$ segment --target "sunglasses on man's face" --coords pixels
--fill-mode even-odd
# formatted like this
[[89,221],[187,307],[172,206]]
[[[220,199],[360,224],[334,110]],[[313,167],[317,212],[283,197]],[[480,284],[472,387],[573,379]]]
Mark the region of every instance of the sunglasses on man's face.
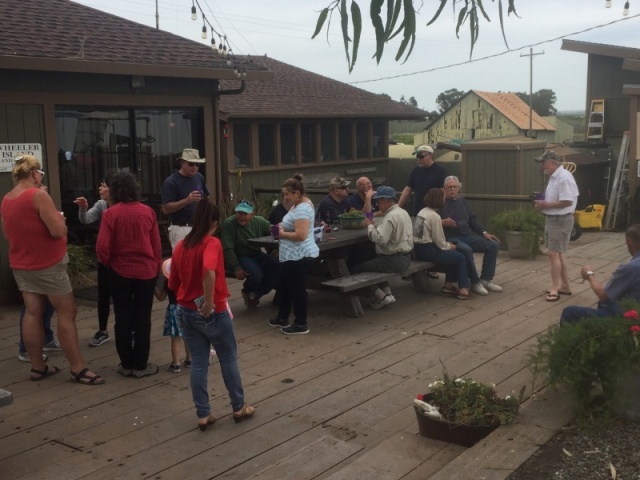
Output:
[[198,167],[198,164],[193,162],[187,162],[187,165],[190,167]]

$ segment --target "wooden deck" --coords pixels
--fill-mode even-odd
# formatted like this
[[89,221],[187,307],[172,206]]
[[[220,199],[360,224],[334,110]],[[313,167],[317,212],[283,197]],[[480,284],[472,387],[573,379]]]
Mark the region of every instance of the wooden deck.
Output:
[[[537,334],[558,321],[561,309],[568,304],[593,305],[596,301],[587,284],[572,283],[573,296],[562,296],[560,302],[544,302],[544,292],[549,285],[549,265],[545,255],[532,260],[512,260],[501,252],[496,279],[505,291],[465,302],[435,293],[418,295],[410,282],[398,279],[391,284],[398,303],[378,311],[368,310],[358,320],[346,315],[330,293],[310,293],[310,335],[287,337],[266,323],[275,312],[268,296],[256,310],[247,311],[242,302],[239,282],[230,282],[240,364],[247,401],[258,408],[254,418],[235,425],[216,363],[209,372],[213,414],[221,418],[206,433],[199,432],[190,393],[188,371],[169,373],[170,340],[161,336],[166,301],[154,303],[151,361],[162,366],[159,374],[142,379],[120,377],[115,370],[118,360],[113,341],[94,349],[87,345],[97,326],[95,305],[87,302],[80,304],[77,321],[83,354],[92,368],[107,379],[105,386],[89,387],[68,382],[68,366],[61,356],[52,355],[48,363],[64,367],[62,374],[39,382],[28,381],[29,365],[17,360],[18,307],[0,307],[0,387],[13,392],[14,404],[0,408],[0,479],[112,479],[116,477],[142,479],[350,479],[503,478],[570,418],[564,395],[551,393],[550,401],[528,400],[520,425],[498,428],[489,439],[469,449],[419,437],[411,400],[442,372],[441,360],[450,373],[493,383],[505,394],[526,384],[531,395],[530,375],[523,362]],[[628,260],[623,233],[585,233],[569,250],[572,276],[579,279],[579,266],[588,262],[601,278],[606,278],[617,265]],[[438,292],[443,279],[434,281],[434,292]]]

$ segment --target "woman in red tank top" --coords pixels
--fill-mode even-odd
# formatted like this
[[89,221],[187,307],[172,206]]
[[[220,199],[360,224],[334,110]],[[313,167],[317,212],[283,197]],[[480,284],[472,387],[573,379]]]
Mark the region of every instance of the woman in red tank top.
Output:
[[58,367],[46,365],[42,356],[44,341],[42,320],[47,297],[58,314],[58,339],[70,364],[71,380],[82,384],[95,385],[104,383],[104,379],[87,369],[80,353],[75,319],[77,311],[66,269],[68,258],[66,247],[67,226],[65,218],[57,209],[48,193],[40,188],[44,174],[37,159],[31,155],[17,156],[12,176],[16,186],[3,199],[0,208],[3,233],[9,244],[9,261],[17,284],[22,294],[26,310],[22,326],[23,339],[31,362],[31,380],[41,380],[60,371]]

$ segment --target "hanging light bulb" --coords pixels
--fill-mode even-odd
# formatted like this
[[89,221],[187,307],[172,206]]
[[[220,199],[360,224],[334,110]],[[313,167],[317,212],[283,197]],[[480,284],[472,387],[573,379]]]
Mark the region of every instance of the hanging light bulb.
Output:
[[217,48],[214,36],[212,34],[211,43],[211,47],[214,52],[217,52]]
[[612,6],[612,0],[606,0],[605,5],[606,8],[611,8]]
[[203,25],[202,30],[201,37],[202,39],[206,39],[207,37],[207,30],[206,25]]
[[624,16],[628,16],[629,14],[629,10],[630,6],[629,1],[626,1],[625,5],[624,6],[623,14]]
[[195,5],[193,5],[191,9],[191,19],[194,21],[198,20],[197,19],[197,13]]

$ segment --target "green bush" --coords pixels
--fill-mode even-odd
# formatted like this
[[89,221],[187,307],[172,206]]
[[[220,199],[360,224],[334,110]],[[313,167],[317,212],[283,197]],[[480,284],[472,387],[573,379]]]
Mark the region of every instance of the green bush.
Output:
[[542,236],[544,232],[544,217],[538,212],[530,207],[514,210],[504,210],[499,212],[490,219],[489,223],[491,230],[527,232],[534,233],[538,236]]
[[585,318],[573,325],[554,326],[538,338],[537,344],[527,358],[535,379],[547,378],[551,385],[559,385],[565,388],[573,398],[579,417],[584,419],[607,418],[624,404],[626,397],[624,389],[620,389],[631,376],[640,374],[640,351],[639,345],[640,323],[638,312],[639,308],[637,303],[627,300],[622,302],[624,314],[605,318]]

